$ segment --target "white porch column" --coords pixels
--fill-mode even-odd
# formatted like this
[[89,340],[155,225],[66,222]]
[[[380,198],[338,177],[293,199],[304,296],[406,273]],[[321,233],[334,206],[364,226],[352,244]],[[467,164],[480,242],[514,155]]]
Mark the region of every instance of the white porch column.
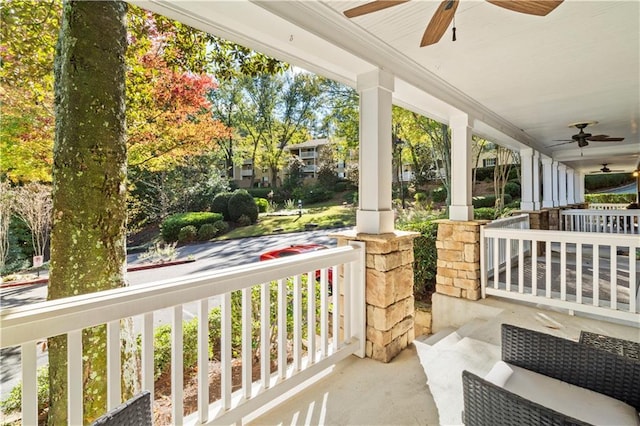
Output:
[[520,209],[527,211],[534,211],[533,194],[533,150],[530,148],[520,149],[520,157],[522,170],[521,181],[521,198]]
[[469,115],[461,113],[462,114],[450,117],[450,126],[452,131],[451,152],[451,204],[449,210],[449,219],[456,221],[468,221],[473,220],[472,191],[472,165],[471,163],[472,129],[469,124]]
[[359,163],[359,208],[357,212],[356,225],[357,233],[380,234],[394,232],[394,214],[392,208],[392,149],[391,145],[392,101],[392,92],[394,88],[394,79],[392,74],[379,69],[357,76],[357,89],[360,96],[360,116],[359,120],[360,130]]
[[558,164],[558,185],[559,189],[558,196],[558,200],[559,206],[567,206],[567,170],[566,165],[562,164]]
[[584,198],[584,172],[576,171],[574,178],[575,190],[575,195],[574,193],[576,203],[584,203],[585,199]]
[[558,162],[554,160],[552,163],[552,190],[553,206],[558,208],[559,204],[559,181],[558,166]]
[[575,196],[575,183],[574,181],[575,177],[575,173],[574,169],[568,168],[567,171],[567,202],[569,205],[574,204],[576,203]]
[[533,154],[532,164],[533,168],[533,210],[540,210],[541,208],[540,191],[541,193],[540,176],[540,156],[538,151],[534,151]]
[[546,156],[542,156],[541,160],[543,167],[543,195],[542,208],[551,208],[554,206],[553,199],[553,180],[552,159]]

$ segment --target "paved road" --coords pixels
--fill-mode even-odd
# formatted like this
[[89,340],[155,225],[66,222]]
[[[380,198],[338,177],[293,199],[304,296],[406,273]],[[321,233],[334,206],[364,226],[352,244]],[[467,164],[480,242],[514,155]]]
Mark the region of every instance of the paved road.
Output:
[[[178,248],[178,258],[186,258],[192,255],[197,261],[190,263],[127,273],[129,284],[134,285],[184,276],[258,261],[261,252],[293,244],[316,243],[333,247],[337,242],[327,234],[341,231],[341,229],[310,231],[299,233],[274,235],[268,236],[190,245]],[[47,294],[47,284],[11,287],[0,290],[0,305],[2,309],[45,301]],[[4,399],[19,380],[20,368],[20,352],[18,348],[5,348],[0,351],[0,399]],[[156,326],[170,321],[170,311],[166,310],[154,314],[154,322]],[[185,321],[195,317],[197,309],[195,303],[183,306],[183,314]],[[145,263],[138,260],[138,254],[128,255],[127,261],[130,266]],[[38,366],[47,365],[47,354],[39,351]],[[210,307],[216,306],[219,302],[213,298],[208,301]]]
[[601,191],[596,191],[599,193],[626,194],[633,194],[637,193],[637,183],[633,183],[628,185],[612,189],[609,189]]

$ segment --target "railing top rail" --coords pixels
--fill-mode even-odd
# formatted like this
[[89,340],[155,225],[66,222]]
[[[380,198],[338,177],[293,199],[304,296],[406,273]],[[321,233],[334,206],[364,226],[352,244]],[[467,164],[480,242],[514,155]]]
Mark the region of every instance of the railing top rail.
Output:
[[636,216],[640,215],[640,210],[628,209],[615,210],[589,209],[570,209],[566,210],[562,210],[561,213],[563,215],[587,215],[610,216]]
[[330,266],[359,260],[360,248],[349,246],[344,246],[263,262],[259,262],[193,275],[186,277],[109,290],[43,302],[15,308],[4,309],[0,318],[0,347],[14,346],[26,342],[33,341],[125,318],[223,294],[286,277],[302,274]]
[[486,228],[504,228],[510,225],[518,223],[527,222],[529,221],[529,214],[521,214],[519,215],[505,218],[497,219],[489,223],[484,226]]
[[502,237],[512,239],[520,239],[544,242],[544,241],[557,242],[578,243],[592,245],[640,248],[640,239],[637,235],[631,234],[598,233],[549,230],[534,230],[528,229],[524,230],[505,228],[482,228],[481,232],[485,238],[498,238]]

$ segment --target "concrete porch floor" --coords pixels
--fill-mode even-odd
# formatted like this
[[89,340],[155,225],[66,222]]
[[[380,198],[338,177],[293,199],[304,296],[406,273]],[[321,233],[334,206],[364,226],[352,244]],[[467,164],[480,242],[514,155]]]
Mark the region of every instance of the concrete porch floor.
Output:
[[265,414],[251,420],[248,424],[257,425],[461,425],[461,413],[463,408],[461,374],[464,368],[482,376],[500,359],[500,325],[505,322],[578,341],[581,329],[634,341],[640,341],[640,324],[624,324],[607,322],[600,319],[568,315],[562,312],[490,298],[473,302],[436,295],[434,299],[434,320],[437,333],[431,336],[420,336],[390,363],[385,364],[368,359],[350,357],[340,363],[328,375]]

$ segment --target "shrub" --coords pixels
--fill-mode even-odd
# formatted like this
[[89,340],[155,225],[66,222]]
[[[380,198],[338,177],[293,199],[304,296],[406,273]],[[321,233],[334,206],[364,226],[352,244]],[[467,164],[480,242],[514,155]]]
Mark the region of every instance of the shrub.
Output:
[[348,203],[357,205],[358,201],[358,192],[356,191],[351,191],[349,192],[348,192],[343,195],[343,199]]
[[636,198],[636,194],[615,194],[600,193],[596,194],[585,194],[585,201],[591,203],[628,203],[635,202]]
[[269,203],[267,199],[263,198],[256,198],[255,201],[258,208],[258,212],[260,213],[264,213],[268,211],[269,207]]
[[209,240],[215,237],[218,232],[218,230],[215,225],[216,224],[208,223],[207,224],[203,224],[198,230],[197,235],[198,240],[203,241]]
[[258,198],[269,198],[269,194],[272,192],[272,188],[248,188],[247,191],[250,195],[257,199]]
[[420,221],[398,225],[399,229],[410,231],[418,232],[422,235],[414,239],[414,290],[416,297],[424,299],[433,291],[435,278],[437,270],[437,258],[436,241],[438,224],[433,221]]
[[633,182],[635,179],[631,173],[606,173],[601,174],[590,174],[585,176],[584,180],[585,186],[585,190],[590,191],[615,187],[624,185]]
[[292,193],[293,198],[296,200],[302,200],[304,204],[313,204],[328,200],[334,196],[334,192],[332,191],[317,185],[312,186],[306,186],[295,188]]
[[258,208],[254,199],[246,190],[236,190],[229,200],[228,207],[230,218],[232,221],[237,222],[242,215],[248,216],[250,223],[256,223],[258,216]]
[[252,224],[253,223],[251,219],[246,215],[241,215],[237,220],[238,225],[241,226],[248,226]]
[[[49,398],[49,371],[48,366],[44,366],[37,369],[38,413],[42,413],[48,406]],[[19,382],[10,392],[6,398],[0,402],[0,408],[2,412],[6,414],[20,411],[22,406],[21,404],[22,392],[22,382]]]
[[437,188],[432,191],[432,198],[434,202],[444,202],[446,201],[447,193],[445,188],[441,186]]
[[[472,202],[474,208],[495,207],[496,197],[493,195],[488,195],[484,196],[479,196],[473,197]],[[512,198],[509,194],[505,194],[504,199],[504,204],[506,205],[512,202]]]
[[225,220],[230,220],[229,210],[228,205],[229,200],[234,194],[230,192],[221,192],[216,195],[213,199],[211,205],[211,211],[222,214],[222,218]]
[[427,193],[423,192],[417,192],[414,196],[414,200],[418,203],[423,203],[427,201],[428,195]]
[[492,207],[480,207],[482,208],[478,208],[474,209],[474,219],[481,220],[494,220],[496,217],[496,213],[494,208]]
[[505,189],[505,194],[506,194],[510,195],[513,199],[522,197],[521,196],[521,188],[519,184],[515,182],[506,182]]
[[226,233],[229,229],[230,228],[228,223],[224,221],[220,220],[218,221],[217,221],[213,224],[217,230],[217,233],[218,235]]
[[351,185],[350,182],[346,181],[337,181],[334,186],[334,190],[337,192],[344,192],[348,190]]
[[172,242],[178,240],[180,230],[186,226],[193,226],[197,229],[202,225],[206,223],[214,223],[223,218],[222,214],[209,212],[188,212],[174,214],[166,218],[161,225],[161,235],[165,242]]
[[181,242],[191,242],[195,240],[197,235],[197,228],[191,224],[180,229],[178,236],[178,241]]

